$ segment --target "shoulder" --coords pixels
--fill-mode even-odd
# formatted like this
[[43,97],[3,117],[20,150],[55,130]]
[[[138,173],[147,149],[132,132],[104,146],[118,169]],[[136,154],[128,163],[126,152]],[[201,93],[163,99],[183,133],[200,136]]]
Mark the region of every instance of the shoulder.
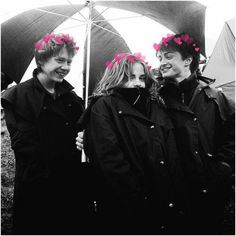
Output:
[[91,102],[90,106],[92,107],[91,109],[92,111],[97,113],[101,113],[105,111],[110,110],[110,109],[113,105],[115,100],[115,98],[110,95],[106,95],[108,96],[101,96],[94,98]]
[[220,90],[209,86],[204,88],[203,89],[207,97],[215,102],[216,106],[217,106],[221,116],[222,120],[228,120],[235,112],[235,102],[231,99],[226,96],[221,90]]
[[3,107],[8,104],[13,104],[17,101],[15,100],[21,99],[26,95],[24,94],[31,92],[32,90],[33,83],[33,79],[30,79],[26,81],[11,87],[4,91],[1,95],[1,99],[2,105]]

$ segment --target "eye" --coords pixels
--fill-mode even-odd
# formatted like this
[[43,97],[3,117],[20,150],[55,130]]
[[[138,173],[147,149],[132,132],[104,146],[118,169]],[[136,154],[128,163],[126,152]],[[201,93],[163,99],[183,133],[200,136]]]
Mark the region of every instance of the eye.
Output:
[[143,75],[138,78],[142,81],[145,81],[146,77],[147,76]]
[[59,58],[55,60],[59,63],[63,63],[64,61],[64,59],[61,59]]

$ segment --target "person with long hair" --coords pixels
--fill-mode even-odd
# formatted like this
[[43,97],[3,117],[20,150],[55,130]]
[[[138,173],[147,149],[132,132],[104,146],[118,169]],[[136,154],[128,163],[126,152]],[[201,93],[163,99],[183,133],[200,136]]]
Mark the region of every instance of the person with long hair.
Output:
[[140,53],[133,54],[125,53],[119,53],[111,62],[107,62],[107,67],[102,78],[97,85],[90,100],[89,105],[80,122],[85,128],[83,144],[85,152],[94,173],[93,184],[95,189],[94,202],[94,208],[96,220],[94,226],[96,234],[157,234],[174,233],[178,234],[182,224],[184,208],[184,187],[181,180],[183,176],[173,134],[173,126],[164,108],[156,90],[156,81],[152,78],[149,67]]

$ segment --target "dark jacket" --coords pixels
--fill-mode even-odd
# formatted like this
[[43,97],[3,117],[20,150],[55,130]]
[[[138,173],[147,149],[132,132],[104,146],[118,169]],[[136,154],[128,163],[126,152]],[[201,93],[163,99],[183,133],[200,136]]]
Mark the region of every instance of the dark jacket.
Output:
[[[98,213],[109,216],[100,224],[106,223],[107,231],[103,229],[101,233],[108,233],[112,234],[117,233],[161,233],[161,230],[169,226],[174,230],[171,226],[173,219],[177,222],[183,210],[184,200],[184,188],[182,178],[182,174],[175,143],[172,124],[164,109],[159,106],[157,102],[148,98],[147,103],[147,117],[129,104],[119,92],[114,92],[113,94],[95,99],[91,103],[87,110],[85,115],[86,123],[84,147],[91,164],[96,172],[96,177]],[[149,220],[149,225],[145,224]]]
[[[219,217],[220,211],[215,210],[225,202],[229,193],[230,187],[230,180],[235,161],[235,127],[234,102],[228,99],[221,91],[209,87],[209,83],[210,79],[193,74],[190,78],[182,83],[182,85],[185,83],[185,87],[166,80],[160,90],[160,94],[164,100],[166,106],[175,128],[175,136],[177,141],[178,149],[180,153],[186,181],[188,188],[190,209],[189,215],[195,215],[198,219],[200,213],[202,221],[208,222],[216,216]],[[211,224],[216,228],[218,220]],[[210,232],[203,231],[205,235]],[[197,227],[201,228],[200,223]],[[195,231],[197,234],[202,232]]]
[[[75,140],[79,128],[76,123],[83,111],[83,101],[72,91],[73,87],[68,82],[64,81],[56,86],[56,97],[54,98],[45,90],[37,78],[35,73],[33,78],[8,89],[1,96],[2,105],[6,114],[6,123],[10,134],[12,147],[14,151],[16,162],[15,185],[14,208],[15,209],[14,220],[15,233],[19,234],[21,233],[25,234],[58,233],[64,231],[57,231],[59,223],[59,219],[63,218],[72,204],[76,208],[76,202],[80,196],[81,166],[81,153],[76,149]],[[64,220],[64,225],[67,225],[67,220]],[[48,231],[51,229],[55,231]]]

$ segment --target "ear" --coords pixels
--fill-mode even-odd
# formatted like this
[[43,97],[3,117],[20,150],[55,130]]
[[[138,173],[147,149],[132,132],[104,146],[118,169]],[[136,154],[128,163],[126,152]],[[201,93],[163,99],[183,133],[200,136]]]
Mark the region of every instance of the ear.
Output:
[[191,64],[193,60],[192,57],[189,57],[185,59],[184,62],[185,66],[190,66],[190,64]]

